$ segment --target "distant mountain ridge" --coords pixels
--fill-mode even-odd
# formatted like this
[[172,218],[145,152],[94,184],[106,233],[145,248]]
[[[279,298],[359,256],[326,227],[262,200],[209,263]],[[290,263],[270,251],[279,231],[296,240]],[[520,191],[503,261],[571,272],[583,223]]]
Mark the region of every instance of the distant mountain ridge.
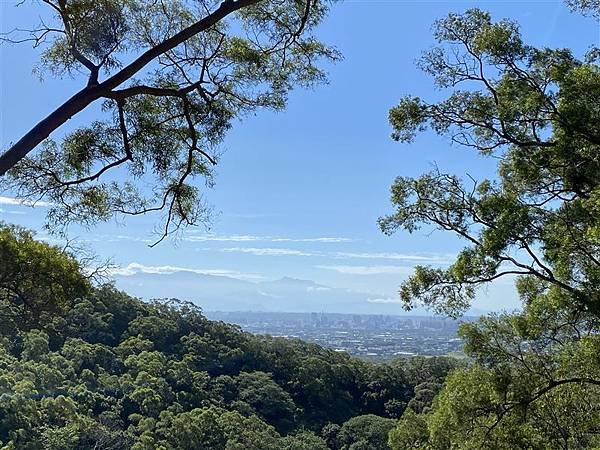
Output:
[[[207,311],[231,311],[294,312],[316,312],[370,314],[391,314],[398,315],[407,314],[395,298],[322,285],[311,280],[305,280],[289,277],[266,281],[249,281],[225,275],[202,274],[189,271],[176,271],[169,273],[149,273],[140,271],[132,274],[124,275],[115,275],[115,280],[118,287],[144,299],[174,297],[191,301]],[[427,311],[421,309],[410,312],[412,314],[431,315]],[[472,314],[481,313],[476,311]]]
[[116,275],[115,280],[118,287],[142,298],[176,297],[194,302],[206,310],[236,311],[246,310],[282,312],[336,312],[377,313],[402,313],[400,304],[380,304],[368,302],[373,298],[377,298],[381,296],[321,285],[311,280],[305,280],[289,277],[284,277],[276,280],[254,282],[223,275],[213,275],[180,271],[171,273],[151,273],[139,272],[129,275]]

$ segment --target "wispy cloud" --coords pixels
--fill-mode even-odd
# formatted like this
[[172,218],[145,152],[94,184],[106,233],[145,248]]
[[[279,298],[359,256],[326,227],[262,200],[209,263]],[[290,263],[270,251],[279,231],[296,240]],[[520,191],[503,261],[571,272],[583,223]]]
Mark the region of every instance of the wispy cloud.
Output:
[[[218,251],[232,253],[240,253],[251,254],[257,256],[290,256],[319,257],[335,259],[372,259],[401,261],[414,264],[447,264],[451,263],[453,259],[453,255],[441,255],[433,254],[429,255],[419,254],[377,253],[328,252],[307,250],[301,250],[286,248],[241,247],[215,249]],[[380,270],[388,270],[388,273],[405,273],[400,270],[410,270],[410,267],[389,266],[379,265]],[[211,251],[216,250],[209,248],[205,248],[200,250]],[[343,266],[327,266],[341,268],[353,266]],[[298,242],[296,241],[287,241],[290,242]]]
[[158,266],[151,266],[134,262],[127,265],[111,269],[110,273],[114,276],[133,276],[139,273],[154,274],[171,274],[181,272],[194,273],[202,275],[224,276],[246,280],[257,280],[265,278],[258,274],[244,273],[232,270],[222,269],[201,269],[168,265]]
[[336,252],[334,256],[341,259],[348,259],[352,258],[365,259],[379,259],[396,260],[420,263],[433,263],[446,264],[452,262],[454,255],[426,254],[409,254],[384,252],[366,253]]
[[99,235],[100,239],[110,242],[127,241],[139,242],[144,243],[150,243],[155,242],[155,240],[141,237],[137,236],[121,235]]
[[20,215],[24,215],[27,214],[23,211],[12,210],[8,210],[1,208],[0,209],[0,214],[11,214]]
[[316,292],[331,291],[332,289],[332,288],[325,286],[308,286],[306,289],[307,292]]
[[194,242],[207,242],[211,241],[222,242],[252,242],[264,240],[257,236],[247,235],[230,235],[226,236],[212,235],[186,235],[181,239]]
[[273,238],[271,242],[307,242],[328,243],[352,242],[354,240],[350,238],[338,237],[317,237],[315,238]]
[[412,267],[398,266],[361,266],[339,265],[318,265],[317,268],[335,271],[342,274],[355,275],[370,275],[393,274],[410,274],[414,270]]
[[352,238],[340,237],[315,237],[303,238],[281,237],[266,236],[246,235],[240,235],[236,234],[232,235],[213,235],[209,234],[197,235],[190,233],[182,239],[194,242],[255,242],[304,242],[329,243],[352,242]]
[[139,236],[124,235],[106,234],[96,234],[94,235],[90,234],[83,237],[77,237],[77,240],[81,242],[107,243],[124,242],[124,241],[128,242],[151,243],[157,241]]
[[404,302],[399,298],[397,297],[390,297],[388,298],[371,298],[367,299],[368,304],[369,303],[384,304],[400,304]]
[[241,253],[250,254],[258,256],[318,256],[317,254],[306,252],[299,250],[283,248],[263,248],[241,247],[234,247],[232,248],[227,248],[219,249],[219,251],[233,253]]
[[12,197],[0,196],[0,205],[26,206],[43,207],[47,207],[52,205],[48,202],[40,201],[34,201],[26,199],[20,199]]

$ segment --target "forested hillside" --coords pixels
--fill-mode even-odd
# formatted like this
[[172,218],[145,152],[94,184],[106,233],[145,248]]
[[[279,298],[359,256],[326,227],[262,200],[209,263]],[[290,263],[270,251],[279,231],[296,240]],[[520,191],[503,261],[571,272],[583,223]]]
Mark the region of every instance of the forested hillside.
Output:
[[0,231],[0,301],[3,316],[0,343],[0,448],[5,449],[188,449],[386,449],[388,432],[407,407],[419,412],[428,406],[449,371],[459,363],[445,358],[399,360],[377,366],[303,341],[251,335],[224,323],[207,320],[195,305],[174,300],[145,303],[109,286],[93,287],[75,259],[60,249],[35,240],[29,232],[5,226]]

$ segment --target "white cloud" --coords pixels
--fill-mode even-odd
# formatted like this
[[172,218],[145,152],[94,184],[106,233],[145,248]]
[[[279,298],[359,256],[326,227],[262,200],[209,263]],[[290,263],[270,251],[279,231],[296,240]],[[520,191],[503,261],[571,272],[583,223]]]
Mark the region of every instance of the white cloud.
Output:
[[89,235],[85,237],[77,238],[78,241],[85,242],[101,242],[105,243],[110,242],[110,243],[127,241],[144,243],[148,244],[157,241],[151,239],[126,235],[99,234]]
[[51,206],[51,204],[47,202],[41,201],[35,201],[24,199],[19,199],[12,197],[0,196],[0,204],[4,205],[23,206],[46,207]]
[[123,240],[136,242],[149,243],[155,242],[155,240],[139,237],[130,236],[126,235],[102,235],[101,238],[106,241],[113,242],[123,241]]
[[262,296],[265,297],[276,299],[280,299],[284,297],[268,293],[261,290],[258,290],[257,293]]
[[369,303],[386,304],[400,304],[404,302],[399,298],[391,297],[389,298],[371,298],[367,299],[368,304]]
[[21,215],[25,215],[26,213],[22,211],[10,210],[6,210],[2,208],[0,208],[0,213],[3,214],[10,214]]
[[[251,254],[257,256],[293,256],[320,257],[338,259],[376,259],[402,261],[414,264],[448,264],[452,262],[452,255],[435,255],[388,253],[362,253],[340,252],[327,252],[308,250],[301,250],[286,248],[238,247],[216,249],[216,250],[222,252]],[[410,267],[388,266],[377,266],[382,273],[405,273],[412,270]],[[312,238],[311,242],[328,242],[334,242],[333,239],[346,239],[344,238]],[[278,242],[300,242],[300,240],[296,240],[284,238],[278,238]],[[331,268],[336,267],[340,268],[353,266],[326,266]],[[215,249],[207,248],[197,250],[211,251]]]
[[387,252],[371,253],[360,253],[338,252],[334,254],[336,258],[345,259],[355,258],[364,259],[383,259],[407,261],[419,263],[433,263],[446,264],[452,262],[454,255],[448,255],[430,254],[432,255],[416,254],[386,253]]
[[302,251],[298,250],[282,248],[259,248],[235,247],[233,248],[228,248],[220,249],[220,251],[225,252],[234,252],[241,253],[250,254],[258,256],[318,256],[315,254]]
[[271,242],[307,242],[330,243],[351,242],[354,240],[350,238],[338,237],[318,237],[314,238],[300,238],[296,239],[292,238],[273,238]]
[[328,291],[332,290],[332,288],[324,286],[308,286],[306,289],[307,292],[317,292]]
[[183,238],[185,240],[195,242],[207,242],[211,241],[218,242],[295,242],[339,243],[342,242],[349,242],[353,241],[352,239],[343,237],[318,237],[302,238],[280,237],[265,236],[245,235],[217,235],[207,234],[199,235],[191,233]]
[[369,275],[392,274],[411,274],[414,269],[412,267],[398,266],[355,266],[341,265],[333,266],[325,265],[315,266],[322,269],[332,270],[342,274],[357,275]]
[[[352,242],[352,239],[343,237],[324,237],[302,238],[294,238],[265,236],[245,235],[241,234],[227,235],[195,234],[193,230],[184,235],[181,239],[188,242],[224,242],[241,243],[266,242],[281,243],[285,242],[294,243],[335,243]],[[87,239],[94,241],[114,242],[123,240],[147,243],[154,242],[151,239],[133,236],[123,235],[108,235],[97,235],[92,239]],[[311,252],[311,256],[315,255],[326,254],[319,252]],[[221,249],[218,251],[235,251],[231,249]],[[208,247],[201,250],[213,250]],[[257,253],[249,251],[248,253]]]
[[226,242],[251,242],[264,240],[261,237],[249,235],[233,235],[229,236],[207,235],[187,235],[183,239],[188,241],[205,242],[209,241]]
[[186,272],[204,275],[223,276],[245,280],[256,279],[263,279],[262,275],[254,274],[247,274],[236,271],[224,269],[199,269],[167,265],[159,266],[150,266],[134,262],[127,265],[111,269],[111,275],[116,276],[132,276],[139,273],[154,274],[171,274],[179,272]]

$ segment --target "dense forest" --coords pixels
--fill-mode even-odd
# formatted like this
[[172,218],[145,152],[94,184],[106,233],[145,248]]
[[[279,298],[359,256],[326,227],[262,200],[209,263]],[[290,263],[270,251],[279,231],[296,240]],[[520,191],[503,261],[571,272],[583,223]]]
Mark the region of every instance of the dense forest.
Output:
[[299,340],[251,335],[223,322],[208,321],[194,304],[173,300],[144,303],[108,285],[93,287],[75,259],[63,250],[35,240],[29,232],[4,225],[0,230],[0,304],[2,311],[0,346],[0,448],[5,449],[274,449],[386,449],[388,433],[406,408],[419,412],[427,409],[449,371],[459,366],[458,361],[447,358],[416,358],[375,365]]
[[[489,314],[460,328],[467,360],[419,357],[375,365],[302,341],[250,335],[233,326],[207,320],[195,305],[174,299],[143,302],[100,282],[89,261],[64,248],[37,240],[31,232],[5,223],[0,228],[0,449],[332,449],[336,450],[471,449],[599,449],[600,437],[600,48],[593,44],[584,56],[564,48],[535,47],[525,42],[515,21],[497,20],[478,8],[438,19],[433,29],[437,45],[425,52],[418,64],[439,89],[433,101],[406,95],[388,114],[394,140],[408,145],[426,130],[494,162],[496,173],[489,179],[463,178],[437,168],[418,177],[398,176],[391,189],[392,212],[378,220],[382,233],[440,231],[460,238],[466,244],[450,265],[420,266],[400,285],[399,296],[407,310],[419,305],[456,318],[465,312],[486,287],[500,278],[514,282],[523,307],[516,312]],[[47,228],[63,239],[69,222],[89,227],[114,218],[163,213],[155,245],[180,229],[207,221],[201,188],[211,185],[219,145],[236,119],[262,108],[281,110],[293,86],[312,86],[327,78],[319,63],[340,59],[336,50],[318,41],[313,32],[328,12],[330,2],[318,0],[248,0],[200,1],[200,12],[191,2],[46,0],[56,22],[5,39],[43,47],[39,70],[58,77],[86,75],[85,86],[0,155],[1,188],[23,202],[47,201]],[[47,137],[79,112],[102,101],[99,119],[52,140]],[[598,0],[569,0],[567,6],[598,24],[600,4]]]

